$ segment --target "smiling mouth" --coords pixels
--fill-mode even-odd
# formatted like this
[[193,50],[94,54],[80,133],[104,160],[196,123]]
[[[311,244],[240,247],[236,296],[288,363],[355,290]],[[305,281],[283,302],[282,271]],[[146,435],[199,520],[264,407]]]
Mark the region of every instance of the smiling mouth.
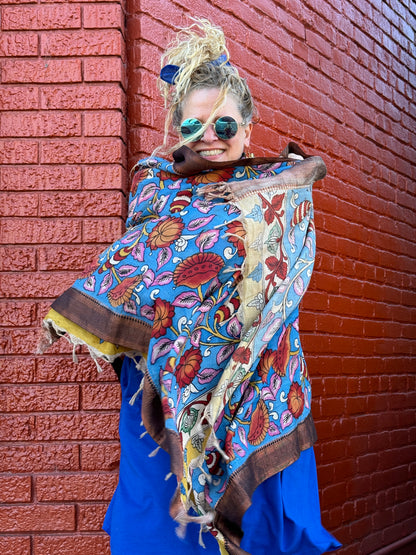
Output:
[[214,156],[222,154],[224,151],[221,149],[213,149],[211,150],[204,150],[198,151],[198,154],[201,156],[205,157],[210,156]]

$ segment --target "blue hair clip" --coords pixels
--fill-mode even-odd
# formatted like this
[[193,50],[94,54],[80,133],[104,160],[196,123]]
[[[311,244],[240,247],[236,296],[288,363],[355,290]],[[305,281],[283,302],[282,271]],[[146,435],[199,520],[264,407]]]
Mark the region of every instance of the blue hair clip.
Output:
[[[160,74],[160,78],[164,81],[172,85],[174,84],[179,72],[180,72],[180,67],[176,65],[168,64],[161,69]],[[231,65],[227,58],[226,54],[222,54],[220,57],[210,63],[216,66],[220,65],[226,61],[226,65]]]

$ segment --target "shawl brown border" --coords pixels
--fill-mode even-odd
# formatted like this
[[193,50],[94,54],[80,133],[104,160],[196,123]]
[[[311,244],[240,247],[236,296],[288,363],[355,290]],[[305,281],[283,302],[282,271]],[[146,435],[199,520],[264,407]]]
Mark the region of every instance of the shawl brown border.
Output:
[[[230,555],[244,555],[247,553],[239,547],[243,534],[241,527],[243,515],[251,504],[251,498],[258,485],[267,479],[283,470],[299,458],[301,451],[305,450],[313,445],[317,437],[311,412],[292,432],[287,435],[277,439],[254,452],[242,466],[232,473],[225,491],[215,508],[216,514],[214,525],[226,537],[226,549]],[[161,400],[147,372],[144,379],[142,418],[147,431],[151,436],[171,456],[171,471],[179,477],[183,475],[183,459],[179,436],[174,431],[166,429]],[[173,519],[183,511],[178,490],[171,502],[170,513]]]
[[147,352],[151,334],[151,327],[135,319],[122,315],[115,314],[90,297],[71,287],[67,290],[55,300],[51,307],[53,309],[79,326],[98,337],[99,339],[137,351],[142,352]]

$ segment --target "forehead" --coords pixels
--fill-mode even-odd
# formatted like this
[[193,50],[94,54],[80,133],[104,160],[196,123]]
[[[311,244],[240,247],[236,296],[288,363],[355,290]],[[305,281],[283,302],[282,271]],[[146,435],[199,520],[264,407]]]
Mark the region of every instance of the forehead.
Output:
[[[193,116],[201,120],[207,120],[211,115],[215,104],[218,98],[220,91],[216,88],[203,88],[199,89],[196,89],[190,92],[185,99],[183,105],[183,120]],[[221,106],[216,110],[215,115],[219,117],[223,115],[238,116],[240,113],[236,99],[231,93],[225,96],[225,100]]]

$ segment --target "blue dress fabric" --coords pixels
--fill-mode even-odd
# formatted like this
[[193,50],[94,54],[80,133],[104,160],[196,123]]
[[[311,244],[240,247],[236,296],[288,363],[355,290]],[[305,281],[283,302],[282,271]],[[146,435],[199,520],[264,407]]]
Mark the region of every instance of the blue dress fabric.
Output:
[[[120,376],[122,395],[119,427],[121,447],[119,482],[105,517],[103,528],[109,534],[112,555],[159,555],[163,554],[192,555],[210,555],[219,554],[218,543],[210,533],[203,534],[204,549],[199,543],[200,526],[192,523],[187,526],[185,539],[179,538],[176,532],[178,525],[169,515],[169,504],[176,488],[176,477],[165,479],[170,473],[169,455],[160,449],[154,457],[148,457],[158,446],[148,434],[140,437],[145,430],[141,423],[141,395],[138,395],[133,405],[129,404],[130,399],[138,391],[142,377],[132,360],[125,357]],[[337,549],[341,545],[321,524],[316,468],[313,447],[301,452],[300,458],[287,468],[260,484],[254,493],[251,506],[246,512],[243,519],[244,536],[241,545],[244,550],[252,555],[317,555]]]

